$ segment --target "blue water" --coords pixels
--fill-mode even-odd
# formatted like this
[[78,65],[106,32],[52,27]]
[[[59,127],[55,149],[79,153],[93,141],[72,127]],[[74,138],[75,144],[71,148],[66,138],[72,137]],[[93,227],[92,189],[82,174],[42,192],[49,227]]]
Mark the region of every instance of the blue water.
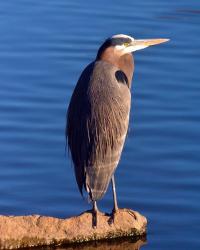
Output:
[[[66,109],[71,95],[80,73],[87,64],[95,58],[98,47],[108,36],[120,33],[129,34],[136,38],[171,38],[169,43],[149,48],[135,53],[135,70],[132,91],[132,107],[129,134],[116,175],[117,192],[120,207],[127,207],[139,211],[148,218],[148,231],[146,249],[178,250],[199,249],[200,245],[200,80],[200,2],[196,0],[168,1],[153,0],[95,1],[46,0],[42,1],[24,0],[13,1],[9,0],[1,0],[0,5],[0,214],[10,215],[39,214],[57,216],[62,218],[78,214],[91,206],[81,198],[76,185],[71,162],[65,151],[65,142],[64,133]],[[112,211],[112,198],[110,189],[99,205],[102,211]],[[118,249],[130,249],[134,246],[130,244],[117,244]]]

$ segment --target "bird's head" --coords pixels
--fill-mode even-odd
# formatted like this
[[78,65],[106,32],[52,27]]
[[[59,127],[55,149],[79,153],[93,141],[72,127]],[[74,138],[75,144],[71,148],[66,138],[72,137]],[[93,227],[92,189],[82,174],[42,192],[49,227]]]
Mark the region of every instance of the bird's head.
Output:
[[127,35],[122,34],[118,34],[111,37],[106,40],[99,49],[97,55],[97,59],[101,59],[102,55],[106,52],[108,53],[106,54],[114,54],[120,57],[121,56],[125,54],[129,54],[138,50],[140,50],[146,48],[150,46],[155,45],[169,41],[169,39],[150,39],[136,40],[132,37]]

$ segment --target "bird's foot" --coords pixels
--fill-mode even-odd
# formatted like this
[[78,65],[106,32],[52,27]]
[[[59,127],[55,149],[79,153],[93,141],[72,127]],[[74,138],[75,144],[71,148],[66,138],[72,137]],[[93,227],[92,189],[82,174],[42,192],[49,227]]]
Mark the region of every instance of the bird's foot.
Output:
[[116,221],[117,214],[121,212],[126,212],[130,214],[134,219],[135,220],[137,220],[137,213],[136,213],[132,210],[124,208],[125,209],[121,209],[117,208],[118,209],[113,209],[110,217],[108,221],[109,225],[114,224]]
[[115,220],[115,218],[118,212],[119,212],[119,208],[117,207],[115,208],[113,208],[111,215],[108,221],[108,223],[111,224],[109,225],[114,224]]
[[136,214],[133,210],[125,208],[123,210],[128,213],[136,220],[137,220],[137,212]]

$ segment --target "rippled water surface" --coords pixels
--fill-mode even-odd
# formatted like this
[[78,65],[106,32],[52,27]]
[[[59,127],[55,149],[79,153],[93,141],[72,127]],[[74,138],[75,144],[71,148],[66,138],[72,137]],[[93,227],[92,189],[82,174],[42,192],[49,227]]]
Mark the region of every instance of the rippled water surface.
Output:
[[[200,243],[200,88],[200,2],[196,0],[168,1],[151,0],[97,1],[46,0],[42,1],[24,0],[13,1],[1,0],[0,5],[0,202],[0,213],[8,215],[37,214],[66,217],[79,213],[91,207],[79,195],[69,157],[65,153],[65,142],[64,133],[66,108],[80,72],[95,56],[98,48],[104,39],[113,34],[124,33],[139,38],[163,37],[172,39],[169,43],[149,48],[135,53],[135,70],[132,91],[132,109],[129,134],[116,175],[117,190],[120,207],[128,207],[139,211],[147,217],[149,222],[146,249],[188,249],[199,249]],[[113,208],[110,189],[99,205],[103,211],[109,211]],[[134,249],[133,245],[123,243],[119,249]],[[117,249],[112,244],[109,249]]]

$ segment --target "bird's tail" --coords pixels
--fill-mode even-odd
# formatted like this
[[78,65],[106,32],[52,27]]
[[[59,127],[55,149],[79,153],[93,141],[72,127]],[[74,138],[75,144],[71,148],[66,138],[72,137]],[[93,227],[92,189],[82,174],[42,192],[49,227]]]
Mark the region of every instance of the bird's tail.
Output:
[[102,198],[106,192],[108,188],[113,173],[109,171],[106,171],[109,169],[105,168],[100,168],[88,167],[90,168],[86,170],[86,181],[85,186],[90,198],[92,201],[96,201]]

